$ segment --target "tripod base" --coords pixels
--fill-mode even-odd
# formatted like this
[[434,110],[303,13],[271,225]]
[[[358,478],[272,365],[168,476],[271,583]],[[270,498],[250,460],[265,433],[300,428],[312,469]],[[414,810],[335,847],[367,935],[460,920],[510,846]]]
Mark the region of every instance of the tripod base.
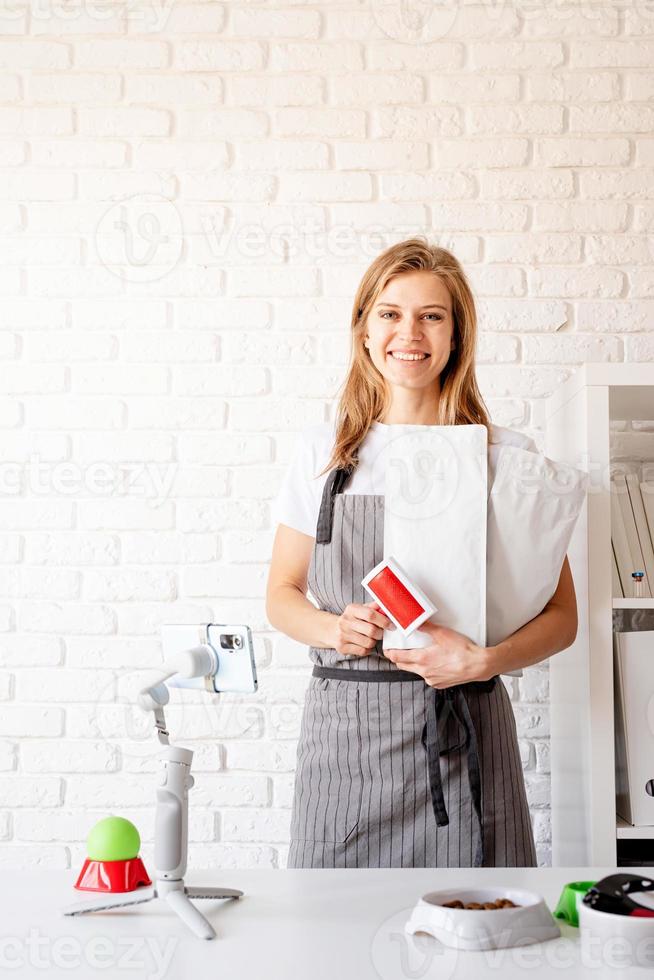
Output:
[[63,915],[71,916],[144,903],[157,899],[163,899],[197,937],[208,940],[215,938],[216,932],[206,918],[192,902],[191,899],[215,899],[240,898],[243,894],[241,890],[208,886],[186,887],[182,880],[176,881],[160,880],[155,886],[138,888],[135,892],[107,895],[100,900],[72,904],[63,909]]

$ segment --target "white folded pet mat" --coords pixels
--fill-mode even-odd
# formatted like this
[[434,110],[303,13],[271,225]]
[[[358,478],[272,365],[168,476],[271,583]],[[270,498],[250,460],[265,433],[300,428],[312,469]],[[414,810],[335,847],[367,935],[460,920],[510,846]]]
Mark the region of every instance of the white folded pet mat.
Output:
[[[394,557],[413,581],[439,609],[433,620],[465,634],[481,646],[496,644],[538,614],[554,593],[573,529],[586,495],[587,473],[539,454],[509,445],[488,444],[486,427],[479,424],[449,426],[399,425],[389,426],[389,437],[379,463],[385,468],[384,555]],[[418,629],[406,638],[398,629],[384,631],[382,648],[412,649],[430,645],[429,634]]]

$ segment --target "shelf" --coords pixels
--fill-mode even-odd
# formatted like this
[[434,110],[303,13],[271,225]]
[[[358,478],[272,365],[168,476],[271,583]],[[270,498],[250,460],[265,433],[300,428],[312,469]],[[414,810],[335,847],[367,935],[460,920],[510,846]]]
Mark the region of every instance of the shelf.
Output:
[[613,609],[654,609],[654,598],[613,598]]
[[629,824],[620,816],[616,815],[616,828],[617,838],[622,839],[654,839],[654,826],[633,826]]

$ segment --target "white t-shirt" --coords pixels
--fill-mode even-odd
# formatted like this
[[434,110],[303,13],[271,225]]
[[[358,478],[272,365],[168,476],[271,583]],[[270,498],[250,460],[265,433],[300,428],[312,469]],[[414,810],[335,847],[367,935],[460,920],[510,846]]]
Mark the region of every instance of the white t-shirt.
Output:
[[[272,505],[273,526],[280,523],[313,537],[315,536],[323,489],[329,472],[316,476],[328,463],[335,440],[334,422],[325,422],[307,427],[299,434],[292,459],[285,473],[280,490]],[[359,462],[342,493],[384,494],[384,468],[373,464],[378,458],[395,426],[374,421],[359,448]],[[533,439],[517,431],[491,423],[492,440],[538,453],[537,446]]]

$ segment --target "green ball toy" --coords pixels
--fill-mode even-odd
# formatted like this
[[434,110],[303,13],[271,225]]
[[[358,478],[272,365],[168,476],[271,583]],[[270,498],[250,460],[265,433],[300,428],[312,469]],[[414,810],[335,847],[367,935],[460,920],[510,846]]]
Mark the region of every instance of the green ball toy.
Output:
[[126,861],[137,857],[140,849],[140,837],[137,829],[131,821],[119,816],[110,816],[97,822],[89,833],[87,840],[87,851],[89,860],[102,861]]

